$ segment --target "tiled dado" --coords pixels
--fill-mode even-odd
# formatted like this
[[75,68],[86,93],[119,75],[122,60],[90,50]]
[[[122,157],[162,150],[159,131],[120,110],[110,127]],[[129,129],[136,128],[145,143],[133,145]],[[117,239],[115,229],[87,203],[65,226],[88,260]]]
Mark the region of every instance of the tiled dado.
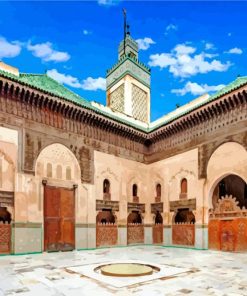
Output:
[[42,228],[42,223],[28,223],[16,222],[12,224],[12,253],[16,254],[35,253],[42,252],[42,240],[43,242],[42,233],[43,233]]
[[[43,227],[42,223],[30,223],[16,222],[12,224],[12,231],[11,254],[20,254],[42,252],[43,250]],[[77,223],[75,226],[75,243],[76,249],[91,249],[96,248],[96,224],[92,223],[91,224],[83,223]],[[208,225],[201,225],[195,224],[195,243],[193,247],[197,249],[208,249]],[[116,246],[127,246],[127,236],[128,230],[126,225],[120,224],[117,228],[117,233],[118,237]],[[167,246],[173,246],[172,241],[172,225],[163,225],[163,243],[159,244]],[[143,244],[153,244],[153,224],[144,224],[144,239]]]

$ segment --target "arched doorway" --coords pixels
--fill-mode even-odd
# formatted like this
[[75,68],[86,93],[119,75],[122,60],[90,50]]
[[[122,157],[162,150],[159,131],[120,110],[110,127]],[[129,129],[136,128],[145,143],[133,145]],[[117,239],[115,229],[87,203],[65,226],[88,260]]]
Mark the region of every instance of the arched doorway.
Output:
[[154,218],[154,222],[155,222],[153,226],[153,243],[156,244],[162,244],[163,242],[163,218],[160,212],[158,211],[157,211]]
[[7,254],[11,253],[11,223],[14,217],[14,187],[15,169],[14,164],[11,158],[6,154],[0,150],[0,254]]
[[246,208],[247,204],[247,184],[242,178],[234,174],[230,174],[219,179],[213,190],[212,199],[212,207],[209,212],[209,223],[208,227],[209,231],[208,238],[209,236],[209,248],[224,251],[247,251],[247,212]]
[[190,209],[178,209],[174,214],[173,220],[172,231],[172,243],[175,245],[194,246],[195,242],[195,217],[193,213]]
[[113,210],[104,209],[98,213],[96,219],[96,247],[108,246],[112,246],[117,245],[118,238],[118,234],[117,223],[116,218],[112,211]]
[[37,177],[39,177],[43,185],[44,198],[43,203],[44,229],[44,251],[64,251],[73,250],[75,246],[75,192],[80,180],[80,167],[74,155],[68,148],[63,145],[57,143],[48,146],[41,151],[36,162],[35,172]]
[[133,211],[128,215],[127,224],[127,244],[131,244],[144,243],[144,227],[141,214],[139,211]]

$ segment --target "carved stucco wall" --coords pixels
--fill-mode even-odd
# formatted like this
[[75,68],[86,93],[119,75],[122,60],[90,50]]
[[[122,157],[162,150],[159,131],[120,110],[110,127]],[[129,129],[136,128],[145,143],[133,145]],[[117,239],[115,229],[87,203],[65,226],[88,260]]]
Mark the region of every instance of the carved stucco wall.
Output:
[[[36,168],[35,170],[38,175],[44,177],[42,178],[51,177],[55,179],[70,180],[76,181],[80,180],[80,167],[75,156],[73,154],[68,148],[58,143],[47,146],[41,151],[36,162]],[[48,170],[50,165],[51,171]]]
[[73,139],[66,136],[61,133],[56,136],[51,134],[45,134],[30,130],[25,130],[24,141],[24,157],[23,168],[24,172],[34,174],[35,164],[39,154],[47,146],[56,143],[56,142],[65,145],[75,156],[79,164],[81,173],[81,181],[87,183],[92,183],[93,175],[93,153],[92,149],[82,144],[77,143]]
[[198,170],[199,178],[206,178],[207,176],[207,171],[208,163],[211,157],[215,150],[223,144],[226,143],[231,142],[235,142],[241,145],[246,149],[247,149],[247,131],[240,133],[222,138],[217,139],[206,144],[199,146],[198,153],[198,157],[199,163]]
[[[240,177],[247,183],[247,152],[245,147],[235,142],[229,142],[223,144],[217,148],[211,156],[208,163],[207,168],[207,179],[205,184],[204,195],[206,197],[205,204],[207,211],[213,207],[212,202],[212,198],[213,192],[216,186],[221,179],[226,176],[232,174],[238,175]],[[208,216],[206,214],[206,219]]]

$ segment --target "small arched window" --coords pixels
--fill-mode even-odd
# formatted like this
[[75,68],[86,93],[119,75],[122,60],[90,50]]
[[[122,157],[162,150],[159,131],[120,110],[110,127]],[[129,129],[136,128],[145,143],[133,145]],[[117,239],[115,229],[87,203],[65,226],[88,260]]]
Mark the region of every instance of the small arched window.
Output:
[[185,177],[183,180],[182,178],[181,185],[181,193],[187,193],[187,180]]
[[158,183],[156,186],[156,191],[155,202],[161,202],[161,185]]
[[104,179],[103,184],[103,193],[110,193],[110,181],[108,179]]
[[2,177],[3,173],[2,170],[3,172],[2,162],[2,158],[0,158],[0,187],[2,187]]
[[187,179],[185,178],[181,180],[181,188],[180,197],[181,199],[186,198],[187,198]]
[[161,197],[161,185],[158,183],[156,186],[156,195],[157,197]]
[[133,197],[137,197],[138,189],[137,184],[133,184],[132,189],[132,193]]
[[47,163],[47,177],[53,178],[52,177],[52,164],[51,163]]
[[71,169],[72,168],[68,167],[66,169],[66,180],[71,180]]
[[62,166],[61,165],[57,165],[56,171],[56,175],[57,179],[62,179]]

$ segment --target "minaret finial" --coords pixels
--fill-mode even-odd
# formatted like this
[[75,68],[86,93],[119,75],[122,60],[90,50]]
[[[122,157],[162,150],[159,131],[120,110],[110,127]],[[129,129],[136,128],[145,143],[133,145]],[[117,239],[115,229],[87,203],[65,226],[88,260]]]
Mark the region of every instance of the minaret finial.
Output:
[[127,23],[126,20],[126,9],[123,8],[124,22],[124,56],[125,54],[125,46],[126,32]]

